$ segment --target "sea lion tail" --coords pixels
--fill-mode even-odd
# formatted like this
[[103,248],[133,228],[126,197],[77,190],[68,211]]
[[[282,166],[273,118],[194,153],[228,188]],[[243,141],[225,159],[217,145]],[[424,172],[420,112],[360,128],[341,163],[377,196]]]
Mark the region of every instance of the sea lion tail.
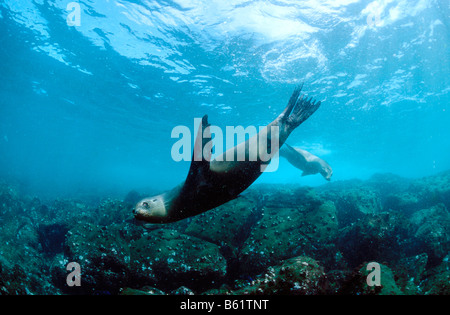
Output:
[[281,115],[281,120],[285,125],[288,131],[291,132],[302,123],[306,120],[320,107],[321,103],[320,101],[318,102],[312,98],[309,98],[303,94],[301,94],[302,84],[295,89],[291,97],[287,106]]

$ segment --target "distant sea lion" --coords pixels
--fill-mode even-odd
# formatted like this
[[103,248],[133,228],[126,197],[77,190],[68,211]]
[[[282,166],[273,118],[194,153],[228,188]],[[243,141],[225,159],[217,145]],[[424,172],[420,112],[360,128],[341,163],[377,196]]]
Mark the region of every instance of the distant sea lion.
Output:
[[333,173],[332,169],[328,163],[320,158],[306,151],[296,147],[291,147],[286,142],[282,148],[281,146],[280,152],[280,156],[284,157],[293,165],[303,171],[302,176],[305,176],[320,173],[326,180],[330,181]]
[[[292,131],[312,115],[319,108],[320,103],[300,93],[303,86],[298,86],[294,91],[284,111],[272,122],[247,141],[243,142],[228,150],[211,161],[211,151],[205,155],[204,147],[212,140],[208,134],[209,126],[206,114],[202,119],[195,142],[193,156],[186,180],[181,184],[168,192],[152,197],[144,199],[138,202],[134,210],[135,219],[153,223],[166,223],[173,222],[197,215],[223,204],[235,198],[252,184],[261,174],[277,151],[284,143]],[[236,159],[238,152],[242,152],[245,151],[245,161],[240,161]],[[273,139],[278,141],[278,148],[270,148]],[[250,152],[257,152],[257,159],[250,160]],[[273,127],[278,128],[279,132],[273,133]],[[225,158],[230,156],[235,158],[231,161]],[[266,157],[269,148],[271,152]]]

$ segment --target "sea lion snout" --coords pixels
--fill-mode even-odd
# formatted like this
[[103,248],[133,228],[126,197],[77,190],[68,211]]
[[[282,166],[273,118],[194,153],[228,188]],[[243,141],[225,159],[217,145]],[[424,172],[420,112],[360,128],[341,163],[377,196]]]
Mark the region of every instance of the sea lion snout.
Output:
[[154,196],[156,197],[148,198],[144,199],[137,203],[133,211],[134,216],[136,220],[141,220],[152,223],[155,222],[160,222],[162,218],[167,216],[166,208],[165,207],[163,198],[160,196]]
[[323,167],[323,168],[320,172],[323,177],[328,181],[331,181],[331,178],[333,174],[333,172],[332,168],[327,165],[328,166]]
[[145,218],[150,216],[151,214],[151,210],[149,205],[147,201],[145,200],[141,200],[143,201],[138,202],[132,212],[133,212],[134,217],[137,219],[144,219],[145,221]]
[[136,218],[140,217],[145,216],[146,211],[144,211],[141,207],[137,206],[134,210],[133,208],[133,213]]

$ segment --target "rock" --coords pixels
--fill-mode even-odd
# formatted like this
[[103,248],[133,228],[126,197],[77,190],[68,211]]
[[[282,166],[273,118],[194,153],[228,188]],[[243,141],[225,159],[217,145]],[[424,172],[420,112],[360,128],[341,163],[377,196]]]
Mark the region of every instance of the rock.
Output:
[[426,271],[426,275],[425,279],[421,283],[421,287],[424,295],[450,295],[450,252],[443,260],[439,266],[433,268]]
[[389,209],[402,211],[410,215],[419,210],[430,208],[439,204],[444,204],[447,209],[450,207],[450,170],[436,175],[413,180],[411,181],[409,186],[404,190],[399,192],[399,191],[393,193],[387,197],[384,206],[387,211]]
[[374,215],[367,215],[352,225],[341,229],[337,241],[338,246],[348,264],[352,268],[359,265],[365,261],[387,261],[394,264],[401,258],[416,254],[415,242],[413,230],[405,217],[398,213],[381,213]]
[[439,174],[418,179],[414,180],[409,188],[411,192],[419,196],[420,199],[429,207],[442,203],[446,206],[447,209],[450,208],[450,171],[446,171]]
[[390,268],[384,264],[380,264],[380,286],[375,285],[369,286],[367,282],[367,278],[372,271],[373,270],[367,270],[367,262],[361,266],[357,267],[354,271],[344,282],[341,288],[338,293],[344,295],[403,295],[403,293],[398,287],[396,283],[394,274]]
[[329,294],[333,295],[337,295],[341,292],[342,288],[345,284],[345,282],[349,277],[351,274],[351,272],[347,270],[331,270],[326,273],[329,284],[329,288],[328,290]]
[[221,254],[218,246],[211,243],[189,235],[182,234],[175,230],[158,229],[143,234],[140,239],[131,242],[130,249],[132,253],[131,264],[134,270],[138,271],[147,278],[153,278],[157,288],[170,291],[183,286],[191,288],[192,290],[203,291],[213,287],[217,287],[224,281],[226,273],[226,261]]
[[18,260],[14,261],[9,261],[0,255],[0,295],[28,295],[37,294],[42,295],[57,294],[61,293],[48,281],[48,278],[45,272],[36,272],[36,270],[45,271],[45,265],[39,256],[27,256],[25,261]]
[[426,253],[421,254],[413,256],[400,259],[394,270],[398,278],[397,284],[402,291],[409,295],[414,294],[422,294],[420,284],[424,275],[426,268],[428,257]]
[[170,292],[171,295],[194,295],[194,292],[188,288],[184,286],[182,286],[177,289]]
[[51,224],[65,224],[69,230],[70,229],[77,224],[82,223],[95,223],[95,217],[92,210],[88,205],[83,202],[78,200],[61,199],[57,199],[49,206],[41,206],[37,211],[36,216],[40,223],[48,225]]
[[415,235],[414,235],[418,242],[417,247],[421,249],[428,254],[430,266],[434,266],[440,263],[445,256],[450,252],[450,214],[445,205],[441,203],[434,206],[428,209],[421,210],[414,213],[410,219],[411,222],[415,231]]
[[132,211],[132,206],[125,202],[118,200],[110,199],[106,199],[99,204],[94,211],[96,220],[95,223],[99,225],[108,226],[114,223],[121,223],[133,218]]
[[328,282],[323,269],[316,261],[308,257],[301,256],[286,260],[280,265],[268,268],[266,272],[257,277],[251,284],[240,289],[232,292],[232,294],[267,295],[314,295],[327,293],[328,286]]
[[257,206],[257,198],[239,197],[238,198],[212,210],[197,216],[193,218],[184,233],[206,240],[215,244],[225,244],[234,247],[240,247],[248,236],[250,230],[256,221],[260,216],[260,211]]
[[[0,237],[0,257],[2,258],[3,276],[7,278],[11,274],[11,279],[17,281],[16,285],[21,286],[20,283],[23,283],[22,289],[30,289],[26,283],[31,279],[45,277],[46,263],[45,257],[43,257],[37,231],[30,219],[23,216],[18,216],[13,220],[7,220],[2,226]],[[48,281],[42,281],[44,285]],[[24,292],[20,290],[17,292]]]
[[0,182],[0,221],[12,220],[15,216],[19,215],[23,215],[26,211],[25,206],[26,201],[22,200],[24,199],[19,193],[17,188],[7,184]]
[[[98,292],[108,292],[111,294],[117,294],[122,287],[129,286],[130,283],[135,282],[139,284],[143,282],[142,278],[132,270],[129,267],[131,255],[129,245],[121,236],[120,231],[125,228],[124,224],[120,225],[114,225],[107,228],[88,223],[78,225],[67,233],[67,238],[65,244],[65,254],[69,262],[75,262],[79,264],[82,272],[82,286],[69,288],[66,283],[67,270],[63,279],[57,276],[62,276],[53,269],[54,282],[60,289],[70,293],[96,294]],[[64,266],[58,266],[59,269]]]
[[[130,193],[126,201],[110,199],[101,200],[98,195],[88,200],[60,199],[45,203],[35,197],[23,195],[14,187],[0,183],[0,294],[131,294],[381,294],[449,294],[449,234],[450,218],[448,208],[450,171],[418,180],[407,180],[386,174],[375,176],[367,181],[349,181],[333,183],[315,189],[292,185],[255,185],[238,198],[204,214],[170,224],[140,226],[133,223],[131,209],[136,193]],[[369,261],[381,262],[381,287],[367,287],[367,272],[363,263]],[[78,262],[81,268],[81,287],[68,287],[66,280],[69,273],[66,269],[68,262]]]
[[[254,226],[240,253],[240,273],[252,275],[257,274],[269,266],[278,264],[283,260],[301,255],[314,255],[326,248],[326,252],[321,252],[326,259],[333,259],[334,255],[332,242],[337,232],[336,210],[332,202],[322,200],[315,195],[313,190],[304,189],[300,190],[294,190],[277,201],[273,200],[279,198],[277,191],[265,197],[262,212],[262,217]],[[289,200],[286,207],[284,199]]]
[[40,224],[38,230],[37,230],[39,238],[39,242],[41,246],[43,253],[49,256],[52,256],[63,252],[66,235],[68,231],[68,227],[64,224]]
[[450,295],[450,271],[447,270],[437,274],[432,277],[428,280],[428,286],[424,294],[427,295]]
[[140,289],[125,288],[120,291],[120,295],[164,295],[166,294],[162,291],[158,289],[146,286]]
[[424,208],[427,205],[420,198],[419,196],[410,192],[401,192],[403,193],[393,194],[388,196],[385,201],[383,208],[387,211],[399,211],[407,215],[410,215],[416,211]]
[[367,214],[375,214],[381,212],[382,208],[379,196],[375,190],[362,186],[355,189],[347,189],[343,191],[328,191],[325,195],[326,198],[331,200],[335,203],[337,211],[337,215],[340,228],[345,227],[353,223],[362,218]]
[[392,194],[400,193],[406,191],[409,187],[411,183],[411,179],[404,178],[400,176],[390,173],[378,173],[371,176],[368,180],[364,182],[364,186],[365,185],[376,191],[382,203],[383,203],[386,197]]

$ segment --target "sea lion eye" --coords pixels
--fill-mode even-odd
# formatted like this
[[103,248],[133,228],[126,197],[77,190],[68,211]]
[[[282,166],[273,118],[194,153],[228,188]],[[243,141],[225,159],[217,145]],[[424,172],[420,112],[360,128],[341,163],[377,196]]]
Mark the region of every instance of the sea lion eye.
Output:
[[147,202],[143,202],[142,205],[147,208],[149,207],[149,204]]

